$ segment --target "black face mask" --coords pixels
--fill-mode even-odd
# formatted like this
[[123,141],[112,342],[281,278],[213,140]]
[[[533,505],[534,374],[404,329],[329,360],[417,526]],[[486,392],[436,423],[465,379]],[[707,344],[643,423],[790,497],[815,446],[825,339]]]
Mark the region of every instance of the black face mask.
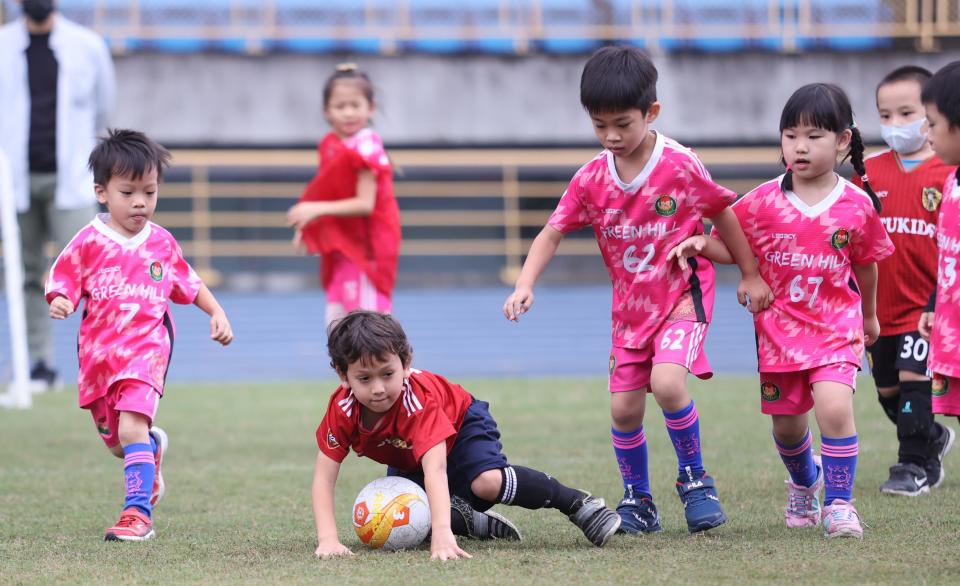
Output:
[[44,22],[54,10],[54,4],[53,0],[23,0],[22,5],[22,10],[30,20],[39,23]]

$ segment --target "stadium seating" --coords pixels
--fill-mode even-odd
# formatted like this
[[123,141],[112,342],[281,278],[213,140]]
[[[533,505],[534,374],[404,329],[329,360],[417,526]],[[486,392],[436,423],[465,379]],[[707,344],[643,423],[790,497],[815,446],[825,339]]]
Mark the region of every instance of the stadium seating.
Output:
[[[606,42],[625,42],[660,50],[709,52],[807,50],[864,51],[890,46],[894,39],[915,35],[960,36],[960,16],[955,8],[939,14],[930,4],[907,0],[598,0],[311,0],[203,0],[60,0],[60,7],[69,17],[100,31],[117,51],[199,52],[203,51],[328,53],[345,52],[376,53],[414,52],[444,54],[473,52],[499,54],[535,51],[550,53],[586,53]],[[6,20],[20,13],[13,0],[0,0]]]

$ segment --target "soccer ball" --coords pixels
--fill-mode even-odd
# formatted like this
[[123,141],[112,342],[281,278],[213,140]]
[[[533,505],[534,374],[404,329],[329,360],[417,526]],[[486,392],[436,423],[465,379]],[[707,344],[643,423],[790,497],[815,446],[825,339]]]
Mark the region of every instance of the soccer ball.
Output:
[[366,485],[357,496],[353,509],[353,526],[361,542],[375,549],[398,550],[416,547],[421,544],[431,529],[431,516],[426,494],[422,488],[410,480],[397,476],[387,476],[375,480]]

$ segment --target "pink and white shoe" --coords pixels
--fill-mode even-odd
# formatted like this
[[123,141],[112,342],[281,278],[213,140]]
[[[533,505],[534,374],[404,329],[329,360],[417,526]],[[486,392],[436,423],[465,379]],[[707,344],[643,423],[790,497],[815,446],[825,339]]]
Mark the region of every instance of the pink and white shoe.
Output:
[[840,537],[851,537],[862,539],[863,535],[863,529],[859,514],[855,508],[851,503],[837,499],[823,509],[823,523],[825,536],[829,538]]
[[154,438],[157,444],[157,450],[155,454],[155,474],[153,487],[150,501],[151,507],[155,506],[163,497],[165,493],[165,485],[161,471],[161,464],[169,444],[168,437],[164,430],[158,427],[153,427],[148,431]]
[[795,528],[816,527],[821,521],[821,509],[819,493],[824,486],[823,472],[819,455],[814,457],[819,472],[813,486],[805,487],[796,484],[791,480],[786,481],[788,489],[788,501],[784,516],[785,523],[788,528]]

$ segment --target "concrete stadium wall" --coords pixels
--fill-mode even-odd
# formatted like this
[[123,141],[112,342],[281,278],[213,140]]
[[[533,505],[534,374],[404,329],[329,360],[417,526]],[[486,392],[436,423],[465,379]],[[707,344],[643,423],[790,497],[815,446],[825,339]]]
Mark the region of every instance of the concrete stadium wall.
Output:
[[[222,55],[141,55],[117,57],[119,88],[115,125],[143,129],[167,143],[214,145],[313,144],[326,130],[319,100],[324,79],[339,61],[355,61],[370,74],[378,90],[379,111],[374,123],[389,144],[588,144],[594,140],[589,122],[579,106],[578,83],[584,56],[403,56],[399,57],[275,55],[252,57]],[[825,81],[838,83],[849,92],[867,139],[879,140],[873,93],[878,80],[896,66],[911,63],[935,69],[960,56],[956,53],[921,54],[905,53],[773,55],[769,54],[665,55],[654,58],[661,75],[658,89],[664,112],[655,127],[688,144],[755,142],[775,142],[781,108],[792,91],[806,82]]]

